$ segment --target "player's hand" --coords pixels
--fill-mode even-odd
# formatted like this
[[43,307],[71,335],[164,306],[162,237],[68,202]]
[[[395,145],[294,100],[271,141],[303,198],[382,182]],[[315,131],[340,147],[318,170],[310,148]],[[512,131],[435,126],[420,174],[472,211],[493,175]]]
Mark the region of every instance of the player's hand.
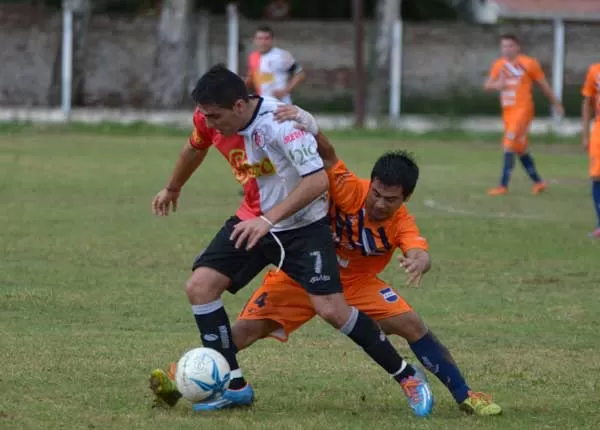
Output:
[[589,151],[589,137],[585,135],[582,138],[582,144],[583,148],[586,152]]
[[319,128],[315,119],[311,114],[295,105],[284,105],[277,108],[274,114],[274,117],[277,122],[294,121],[295,123],[295,128],[309,132],[310,134],[317,135],[319,131]]
[[156,195],[152,201],[152,210],[155,215],[160,216],[168,216],[171,209],[171,207],[173,212],[176,212],[177,208],[177,202],[181,192],[177,191],[169,190],[165,188]]
[[240,249],[246,243],[245,249],[248,250],[252,249],[259,241],[262,238],[269,232],[272,226],[264,219],[260,217],[241,222],[235,225],[232,233],[230,236],[230,240],[235,241],[235,248]]
[[427,271],[429,263],[426,259],[420,256],[413,257],[413,258],[400,255],[398,258],[401,267],[405,269],[405,271],[409,276],[406,285],[420,287],[420,283],[423,276],[426,271]]
[[501,74],[497,80],[495,81],[494,86],[498,91],[504,91],[506,88],[507,87],[506,80],[505,76]]
[[283,89],[273,90],[273,96],[276,98],[281,100],[281,99],[289,94],[289,93],[287,90]]

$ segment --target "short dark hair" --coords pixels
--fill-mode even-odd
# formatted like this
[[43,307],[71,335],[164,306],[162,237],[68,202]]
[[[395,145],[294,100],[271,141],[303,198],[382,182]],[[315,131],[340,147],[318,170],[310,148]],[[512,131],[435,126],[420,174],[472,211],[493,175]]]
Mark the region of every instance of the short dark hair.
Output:
[[257,27],[255,32],[262,32],[267,33],[272,37],[274,37],[274,33],[273,28],[267,25],[262,25]]
[[222,108],[231,109],[237,101],[241,99],[247,101],[249,98],[248,90],[243,80],[236,74],[231,71],[221,64],[218,64],[214,66],[199,79],[191,95],[194,102],[199,105],[215,105]]
[[371,173],[371,180],[377,179],[386,186],[402,186],[403,198],[407,198],[414,192],[419,176],[419,169],[417,164],[412,155],[406,151],[402,150],[385,152],[376,162]]
[[520,38],[515,34],[513,33],[504,33],[500,35],[500,40],[509,40],[514,42],[519,45],[521,44]]

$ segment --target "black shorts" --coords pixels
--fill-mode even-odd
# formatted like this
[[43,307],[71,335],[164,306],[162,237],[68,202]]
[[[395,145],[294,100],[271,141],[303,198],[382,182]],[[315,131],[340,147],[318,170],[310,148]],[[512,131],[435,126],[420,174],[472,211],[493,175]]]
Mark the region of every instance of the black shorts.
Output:
[[[328,219],[325,218],[302,228],[274,233],[285,249],[285,257],[281,269],[304,288],[311,295],[327,295],[342,292],[336,254]],[[194,261],[193,270],[202,267],[209,267],[230,278],[231,284],[228,291],[234,294],[245,286],[269,264],[278,265],[281,257],[281,250],[272,234],[267,234],[252,250],[237,249],[229,238],[235,225],[240,222],[239,218],[233,217],[227,220],[208,246]]]

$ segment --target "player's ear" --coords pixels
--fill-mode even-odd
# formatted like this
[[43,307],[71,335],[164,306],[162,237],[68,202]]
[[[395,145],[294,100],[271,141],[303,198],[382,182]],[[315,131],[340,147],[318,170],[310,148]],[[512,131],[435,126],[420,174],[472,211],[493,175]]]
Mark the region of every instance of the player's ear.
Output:
[[237,114],[242,114],[245,109],[247,102],[242,99],[238,99],[233,105],[232,110]]

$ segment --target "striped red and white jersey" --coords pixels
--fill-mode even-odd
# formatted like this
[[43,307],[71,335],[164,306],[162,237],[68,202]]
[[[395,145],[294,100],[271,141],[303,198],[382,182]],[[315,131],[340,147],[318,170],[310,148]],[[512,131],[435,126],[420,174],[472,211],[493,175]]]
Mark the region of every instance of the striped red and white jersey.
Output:
[[[317,143],[314,137],[310,134],[295,128],[293,122],[276,123],[272,114],[281,103],[273,98],[261,97],[252,120],[247,127],[232,136],[224,136],[215,129],[207,127],[203,114],[197,108],[193,117],[194,128],[188,143],[199,149],[206,149],[213,146],[228,160],[235,178],[244,187],[244,199],[236,214],[242,220],[250,219],[265,213],[282,201],[295,189],[303,177],[317,172],[325,168],[317,150]],[[294,215],[281,221],[274,227],[273,231],[291,230],[308,225],[325,217],[328,210],[328,195],[324,194]]]

